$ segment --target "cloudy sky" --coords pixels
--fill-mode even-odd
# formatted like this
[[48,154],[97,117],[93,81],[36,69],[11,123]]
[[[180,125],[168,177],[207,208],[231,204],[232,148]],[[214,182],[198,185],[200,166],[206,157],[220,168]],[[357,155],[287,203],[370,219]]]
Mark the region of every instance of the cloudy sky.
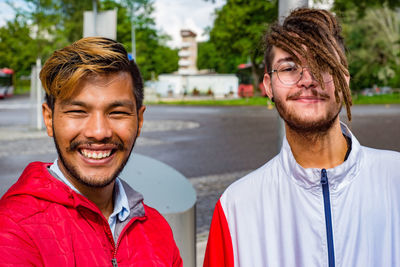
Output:
[[[180,29],[189,29],[197,33],[197,40],[200,41],[205,40],[209,37],[204,35],[204,29],[208,26],[212,25],[214,18],[213,14],[215,9],[221,7],[227,0],[216,0],[214,4],[210,1],[200,0],[155,0],[155,11],[154,15],[157,24],[157,28],[171,36],[174,39],[167,44],[173,47],[179,46],[180,38]],[[13,12],[4,1],[6,0],[0,0],[0,26],[4,25],[6,21],[13,18]],[[19,0],[15,0],[17,4],[23,2]]]
[[211,1],[199,0],[155,0],[155,17],[158,28],[164,31],[173,38],[173,42],[168,43],[172,46],[178,46],[180,39],[180,29],[189,29],[193,31],[197,34],[197,40],[200,41],[204,40],[208,37],[204,35],[204,29],[208,26],[212,26],[214,18],[213,14],[215,9],[221,7],[225,2],[225,0],[218,0],[213,3]]

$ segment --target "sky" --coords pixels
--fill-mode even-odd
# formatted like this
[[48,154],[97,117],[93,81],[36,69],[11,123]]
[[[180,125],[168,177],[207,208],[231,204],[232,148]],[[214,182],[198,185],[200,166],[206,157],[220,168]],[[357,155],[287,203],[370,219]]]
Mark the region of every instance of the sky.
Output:
[[155,16],[157,27],[162,30],[173,38],[169,45],[174,47],[178,46],[181,39],[180,34],[180,29],[189,29],[197,34],[196,41],[204,41],[209,37],[204,35],[204,29],[208,26],[212,26],[214,19],[214,10],[223,6],[226,0],[216,0],[214,4],[210,1],[200,0],[155,0]]
[[[171,36],[172,40],[167,43],[170,47],[178,47],[181,41],[180,34],[180,29],[189,29],[197,34],[197,41],[202,41],[207,40],[208,36],[204,35],[204,29],[208,26],[212,26],[214,18],[214,9],[222,7],[226,0],[215,0],[215,4],[208,0],[155,0],[154,5],[155,11],[153,15],[156,21],[157,28],[163,32]],[[0,27],[5,25],[6,21],[12,19],[14,15],[13,11],[5,2],[5,0],[0,0]],[[20,0],[15,0],[16,5],[24,2]]]

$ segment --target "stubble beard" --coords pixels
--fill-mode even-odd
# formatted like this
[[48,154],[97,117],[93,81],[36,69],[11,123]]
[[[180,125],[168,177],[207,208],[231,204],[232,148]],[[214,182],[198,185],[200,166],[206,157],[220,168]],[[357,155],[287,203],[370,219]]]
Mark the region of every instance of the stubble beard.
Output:
[[338,117],[342,107],[342,104],[338,105],[336,109],[330,108],[327,113],[326,116],[318,120],[307,120],[303,119],[294,112],[296,111],[289,111],[287,106],[283,102],[281,99],[277,98],[275,101],[275,105],[278,112],[280,116],[286,123],[289,128],[293,131],[306,137],[313,137],[323,135],[331,129]]
[[[53,126],[53,138],[56,148],[59,159],[68,173],[71,178],[75,180],[79,183],[84,185],[90,188],[103,188],[115,181],[115,180],[124,168],[129,159],[133,149],[136,142],[137,136],[136,136],[131,148],[127,156],[113,174],[106,178],[91,177],[87,176],[83,176],[83,174],[79,174],[79,172],[75,166],[71,163],[66,160],[58,144],[55,132]],[[73,151],[77,149],[72,149],[69,151]]]

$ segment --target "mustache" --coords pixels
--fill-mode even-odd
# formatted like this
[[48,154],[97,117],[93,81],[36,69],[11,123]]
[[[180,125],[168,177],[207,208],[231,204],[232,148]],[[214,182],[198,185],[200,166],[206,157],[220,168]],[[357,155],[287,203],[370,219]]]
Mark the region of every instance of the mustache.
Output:
[[[311,90],[312,94],[315,96],[321,97],[325,99],[330,99],[330,95],[324,92],[319,92],[316,90]],[[303,91],[304,90],[299,90],[299,91],[292,94],[287,97],[287,100],[291,100],[296,99],[302,95]]]
[[78,147],[82,145],[89,146],[96,144],[107,145],[111,145],[116,146],[116,149],[119,150],[124,150],[126,149],[122,141],[118,140],[112,141],[108,139],[104,139],[106,140],[96,141],[91,140],[81,141],[77,140],[71,142],[69,148],[66,150],[71,151],[77,150]]

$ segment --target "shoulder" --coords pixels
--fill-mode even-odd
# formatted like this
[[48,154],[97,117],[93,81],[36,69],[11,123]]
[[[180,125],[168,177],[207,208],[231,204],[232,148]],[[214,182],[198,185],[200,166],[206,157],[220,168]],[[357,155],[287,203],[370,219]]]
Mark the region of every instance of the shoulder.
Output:
[[155,209],[145,204],[143,204],[145,211],[146,220],[145,221],[146,226],[157,232],[162,232],[166,234],[167,235],[171,235],[172,237],[172,231],[168,223],[164,217]]
[[[400,164],[400,153],[395,151],[383,150],[366,147],[362,147],[363,155],[360,166],[361,176],[363,176],[363,179],[373,179],[375,187],[379,184],[392,190],[397,190],[397,192],[400,192],[400,174],[399,170]],[[377,180],[380,183],[376,183]]]
[[378,149],[362,146],[361,147],[364,154],[364,157],[366,161],[373,162],[376,164],[394,165],[398,165],[396,167],[400,165],[400,153],[396,151]]
[[264,190],[272,189],[277,182],[279,178],[280,174],[279,168],[280,164],[278,156],[276,156],[268,162],[259,168],[248,174],[242,178],[231,184],[225,191],[221,197],[221,202],[223,203],[228,200],[233,201],[240,201],[242,200],[247,201],[252,198],[256,197],[260,194],[262,194]]
[[25,220],[30,218],[33,216],[43,213],[48,207],[50,203],[46,201],[41,200],[33,196],[27,195],[15,195],[0,200],[0,217],[7,217],[11,219],[17,223],[21,223]]

